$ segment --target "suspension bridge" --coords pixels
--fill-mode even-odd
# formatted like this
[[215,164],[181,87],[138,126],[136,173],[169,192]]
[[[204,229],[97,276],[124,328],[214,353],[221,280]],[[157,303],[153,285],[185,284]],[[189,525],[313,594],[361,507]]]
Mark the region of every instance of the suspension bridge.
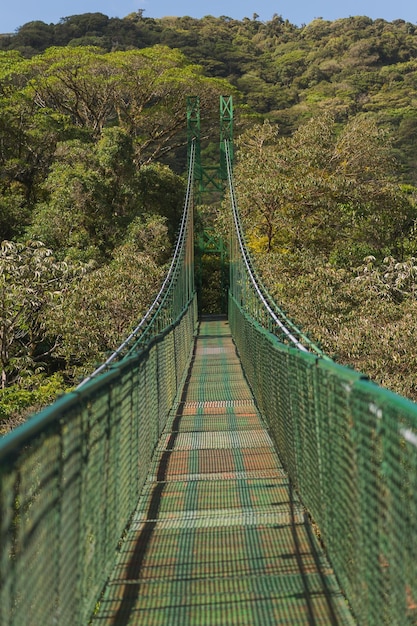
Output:
[[233,183],[231,130],[232,99],[221,99],[222,133],[220,179],[227,183],[230,202],[231,238],[229,246],[230,279],[227,316],[199,317],[194,276],[193,204],[196,190],[214,178],[203,171],[199,157],[198,100],[191,100],[188,111],[189,147],[188,185],[177,243],[169,270],[158,295],[142,321],[115,353],[78,387],[0,441],[0,624],[5,626],[206,625],[409,625],[417,622],[417,406],[327,358],[281,311],[260,281],[246,247]]

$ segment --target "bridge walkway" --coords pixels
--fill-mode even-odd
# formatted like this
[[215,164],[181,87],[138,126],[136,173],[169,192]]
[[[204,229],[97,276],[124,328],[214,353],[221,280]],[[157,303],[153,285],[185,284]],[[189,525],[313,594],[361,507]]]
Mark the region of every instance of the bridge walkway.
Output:
[[150,474],[131,527],[121,547],[120,556],[92,625],[189,626],[346,625],[354,624],[346,602],[304,511],[282,467],[267,428],[257,409],[237,356],[226,319],[208,319],[201,322],[190,367],[181,398],[167,430],[160,439]]

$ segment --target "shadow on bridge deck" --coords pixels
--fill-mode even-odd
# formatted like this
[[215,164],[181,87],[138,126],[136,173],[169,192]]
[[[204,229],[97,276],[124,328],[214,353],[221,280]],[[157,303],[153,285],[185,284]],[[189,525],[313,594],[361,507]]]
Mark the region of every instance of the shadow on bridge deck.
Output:
[[152,469],[131,528],[122,545],[119,560],[110,580],[93,624],[172,626],[221,625],[349,625],[354,623],[334,575],[312,531],[311,527],[282,467],[267,430],[258,412],[238,359],[225,318],[212,318],[201,322],[192,360],[182,395],[169,429],[163,434],[156,452]]

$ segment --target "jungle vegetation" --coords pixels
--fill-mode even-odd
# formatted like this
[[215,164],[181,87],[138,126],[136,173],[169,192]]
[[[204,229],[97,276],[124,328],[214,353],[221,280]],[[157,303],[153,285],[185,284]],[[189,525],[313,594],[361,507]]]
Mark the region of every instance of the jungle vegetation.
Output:
[[[240,21],[225,16],[196,19],[185,17],[148,18],[140,11],[118,20],[96,12],[65,17],[57,24],[28,22],[11,35],[0,35],[0,260],[1,318],[0,347],[0,430],[6,430],[73,384],[121,342],[147,308],[164,274],[182,208],[186,162],[185,102],[187,95],[200,95],[205,140],[203,158],[216,158],[219,95],[233,94],[236,105],[236,187],[251,250],[265,282],[292,317],[338,360],[366,372],[377,381],[417,400],[414,366],[417,361],[416,301],[417,69],[417,26],[401,20],[390,23],[361,16],[330,22],[320,19],[298,27],[278,15],[263,23],[255,15]],[[219,205],[216,224],[220,233],[224,227],[224,211]]]

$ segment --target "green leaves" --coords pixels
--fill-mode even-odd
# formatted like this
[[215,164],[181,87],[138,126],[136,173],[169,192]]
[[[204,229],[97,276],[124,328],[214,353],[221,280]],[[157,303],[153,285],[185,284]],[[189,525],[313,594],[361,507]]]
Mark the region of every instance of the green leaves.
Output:
[[30,241],[25,244],[3,241],[0,247],[0,358],[2,387],[4,388],[11,380],[19,379],[23,374],[34,370],[36,366],[53,348],[55,338],[47,333],[47,316],[59,305],[64,294],[69,285],[85,271],[81,266],[57,261],[51,251],[38,241]]
[[[123,52],[107,52],[91,46],[82,47],[51,48],[29,60],[22,58],[17,52],[0,53],[0,198],[0,229],[4,224],[3,237],[9,238],[22,233],[34,209],[34,225],[28,232],[30,237],[40,238],[58,253],[60,249],[90,247],[89,256],[106,255],[120,240],[120,231],[134,217],[138,167],[149,165],[186,143],[185,98],[191,93],[200,97],[202,115],[208,118],[207,133],[211,132],[213,123],[218,126],[218,96],[232,89],[224,80],[205,78],[199,66],[191,65],[180,51],[161,46]],[[20,209],[20,225],[14,217]],[[179,168],[183,166],[184,157],[182,153]]]
[[295,321],[317,341],[325,352],[342,363],[363,372],[379,383],[404,396],[417,400],[417,388],[414,370],[417,366],[417,327],[415,323],[417,312],[417,274],[416,261],[413,257],[403,261],[388,257],[378,262],[374,256],[366,257],[359,267],[336,268],[322,257],[303,251],[285,256],[275,254],[257,255],[257,264],[269,289]]
[[226,82],[203,77],[200,67],[189,63],[180,51],[161,46],[123,52],[106,53],[100,49],[86,46],[71,48],[50,48],[45,53],[34,58],[27,64],[27,71],[31,78],[26,91],[30,98],[42,106],[68,116],[73,125],[86,129],[95,137],[99,136],[105,127],[116,123],[135,139],[136,159],[140,161],[155,159],[167,150],[183,127],[185,97],[191,93],[203,96],[208,91],[210,96],[219,95],[226,86]]
[[385,131],[380,129],[371,118],[364,116],[353,117],[340,132],[331,115],[324,114],[303,125],[290,138],[276,136],[273,127],[268,123],[249,130],[239,138],[238,163],[235,170],[236,183],[241,211],[246,220],[248,236],[252,245],[259,250],[259,241],[264,241],[266,251],[306,249],[323,254],[338,264],[356,248],[357,262],[366,254],[373,252],[378,255],[398,250],[414,222],[416,211],[411,199],[400,187],[393,175],[394,164],[389,139]]
[[[166,268],[157,265],[155,257],[140,250],[141,244],[137,243],[132,232],[130,241],[116,249],[112,262],[89,273],[68,292],[60,307],[54,309],[48,319],[48,325],[51,331],[60,335],[62,339],[57,346],[55,354],[65,360],[67,372],[74,376],[86,376],[94,366],[103,361],[123,340],[136,325],[149,307],[161,284]],[[166,230],[159,224],[158,235],[158,242],[168,246]],[[144,229],[144,234],[155,228],[155,223]]]
[[81,373],[85,375],[97,363],[104,359],[109,351],[113,351],[136,325],[151,303],[158,290],[166,270],[160,263],[169,248],[167,229],[162,218],[155,217],[130,229],[128,242],[117,248],[110,263],[96,269],[67,260],[58,262],[51,251],[40,242],[30,241],[25,244],[4,241],[0,248],[0,358],[2,389],[14,382],[22,383],[41,372],[53,358],[66,363],[66,375],[70,377]]
[[159,214],[167,218],[170,236],[174,238],[182,211],[184,191],[184,181],[166,166],[152,163],[136,169],[132,161],[133,145],[131,137],[119,127],[105,128],[97,144],[74,141],[64,142],[57,147],[56,158],[43,188],[48,198],[36,206],[31,227],[27,231],[30,237],[41,240],[54,249],[61,258],[68,256],[84,260],[94,259],[98,262],[108,261],[114,248],[123,241],[130,223],[138,217]]

